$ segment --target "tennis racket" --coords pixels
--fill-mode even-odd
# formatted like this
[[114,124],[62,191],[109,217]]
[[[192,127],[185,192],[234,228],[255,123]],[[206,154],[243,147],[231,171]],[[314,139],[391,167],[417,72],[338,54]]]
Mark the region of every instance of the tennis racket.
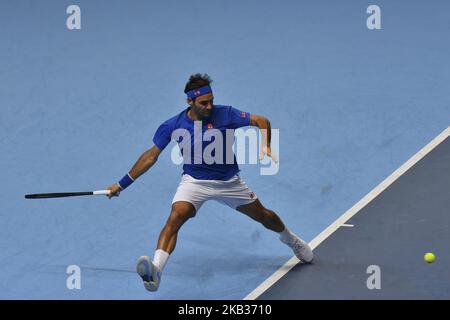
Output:
[[71,192],[53,193],[49,193],[29,194],[25,195],[26,200],[27,199],[40,199],[53,198],[70,197],[79,196],[100,195],[109,195],[111,191],[107,190],[96,190],[98,191],[78,192]]

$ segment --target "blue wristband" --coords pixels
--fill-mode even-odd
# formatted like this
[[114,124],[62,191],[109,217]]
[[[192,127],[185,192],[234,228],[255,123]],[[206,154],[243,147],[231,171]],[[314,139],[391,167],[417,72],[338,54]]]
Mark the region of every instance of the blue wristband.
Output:
[[134,181],[129,174],[126,174],[118,183],[121,189],[123,190],[125,189],[134,182]]

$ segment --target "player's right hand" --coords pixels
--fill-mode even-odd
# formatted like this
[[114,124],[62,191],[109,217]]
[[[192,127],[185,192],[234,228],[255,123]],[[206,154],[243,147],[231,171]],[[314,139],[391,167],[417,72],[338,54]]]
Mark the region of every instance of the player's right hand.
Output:
[[119,185],[116,183],[114,184],[113,184],[106,188],[111,192],[109,193],[111,194],[107,195],[110,199],[113,197],[118,197],[120,193],[121,189]]

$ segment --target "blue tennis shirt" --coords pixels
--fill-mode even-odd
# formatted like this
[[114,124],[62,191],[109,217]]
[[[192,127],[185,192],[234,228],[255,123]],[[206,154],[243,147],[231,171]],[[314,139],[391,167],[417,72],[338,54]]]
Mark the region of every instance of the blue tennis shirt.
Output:
[[[250,113],[241,111],[230,106],[214,105],[210,116],[202,120],[201,125],[201,137],[200,134],[200,123],[197,124],[197,130],[194,131],[194,121],[187,114],[189,107],[177,115],[167,120],[159,126],[153,138],[153,142],[161,151],[169,144],[172,139],[172,133],[185,132],[184,136],[177,134],[174,135],[174,139],[178,144],[184,157],[189,157],[184,152],[190,141],[190,151],[191,159],[190,163],[184,162],[183,169],[183,174],[188,174],[197,179],[204,180],[229,180],[240,171],[233,152],[231,161],[226,161],[226,150],[232,147],[232,143],[226,136],[226,129],[235,129],[250,125]],[[210,129],[219,129],[222,136],[223,146],[223,161],[219,161],[212,163],[206,163],[202,156],[207,146],[215,141],[215,137],[209,138],[205,140],[205,133]],[[194,150],[200,150],[201,143],[201,153],[195,153]],[[210,154],[215,155],[214,149]],[[195,138],[194,132],[198,132]]]

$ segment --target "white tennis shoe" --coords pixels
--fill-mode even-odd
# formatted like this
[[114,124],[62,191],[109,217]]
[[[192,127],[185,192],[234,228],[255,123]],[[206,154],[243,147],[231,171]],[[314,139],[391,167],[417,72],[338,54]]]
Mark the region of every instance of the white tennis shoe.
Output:
[[293,249],[294,253],[298,259],[306,263],[311,263],[314,257],[312,250],[308,244],[300,238],[296,237],[291,247]]
[[149,291],[157,291],[160,281],[162,273],[152,262],[149,256],[141,256],[137,261],[136,270],[142,279],[144,283],[144,287]]

